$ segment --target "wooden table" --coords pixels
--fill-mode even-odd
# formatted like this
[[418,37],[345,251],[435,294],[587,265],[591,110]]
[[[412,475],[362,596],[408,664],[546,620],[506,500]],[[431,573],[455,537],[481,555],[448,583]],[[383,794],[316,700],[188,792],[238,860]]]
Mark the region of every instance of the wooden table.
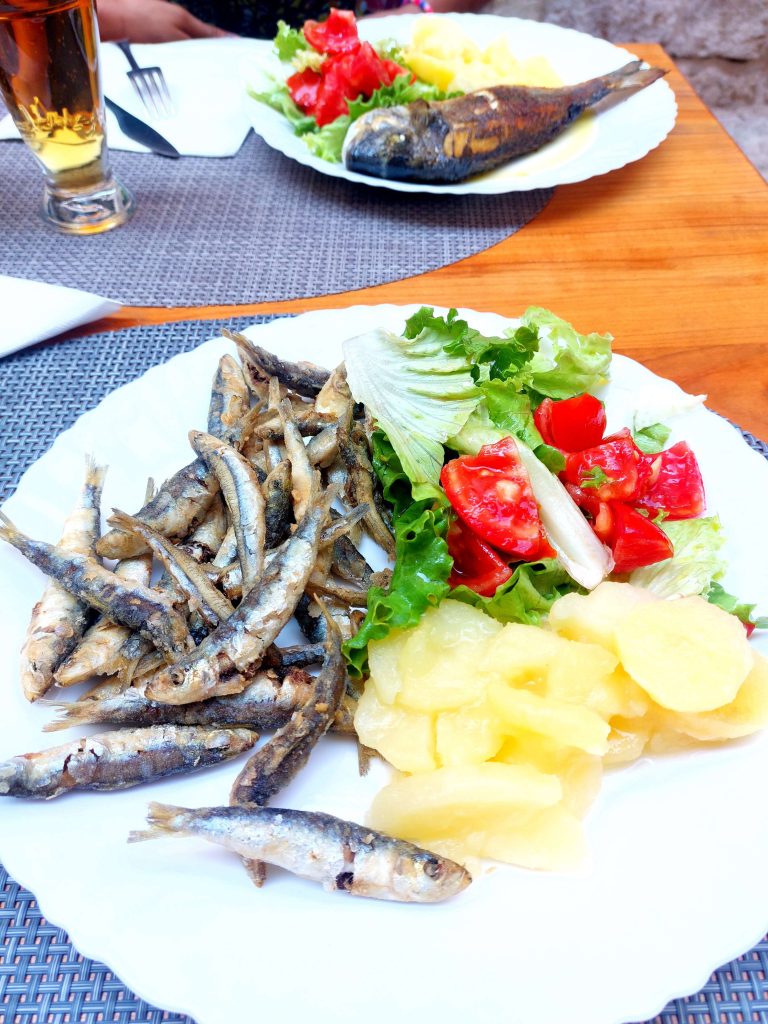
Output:
[[637,359],[661,375],[675,379],[685,390],[709,394],[708,405],[764,439],[768,439],[768,186],[715,119],[659,45],[630,43],[628,48],[650,62],[671,69],[668,80],[679,102],[679,118],[669,138],[641,161],[589,181],[559,187],[547,208],[520,232],[493,247],[456,264],[406,280],[328,297],[249,305],[184,308],[125,307],[116,315],[79,329],[81,334],[142,324],[269,312],[292,312],[362,303],[420,303],[463,306],[515,316],[533,303],[551,309],[583,331],[612,332],[615,350]]

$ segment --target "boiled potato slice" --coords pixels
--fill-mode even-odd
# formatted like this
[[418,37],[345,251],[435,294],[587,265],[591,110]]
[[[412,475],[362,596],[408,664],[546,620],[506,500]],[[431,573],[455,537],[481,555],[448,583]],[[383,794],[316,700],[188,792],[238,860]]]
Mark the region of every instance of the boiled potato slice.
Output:
[[474,703],[483,697],[488,678],[478,676],[477,667],[484,654],[488,641],[503,629],[500,623],[476,608],[454,600],[444,600],[439,607],[428,610],[416,628],[408,632],[398,663],[402,683],[397,702],[410,710],[420,712],[450,710]]
[[527,683],[543,684],[555,656],[565,645],[564,641],[550,631],[534,626],[511,623],[506,625],[490,643],[485,657],[480,666],[480,672],[500,678],[515,685],[523,685]]
[[616,629],[618,652],[624,668],[641,687],[662,707],[681,712],[709,711],[731,702],[752,668],[753,656],[743,627],[738,619],[699,597],[642,603],[621,620]]
[[453,62],[438,58],[428,53],[412,49],[407,52],[407,65],[418,77],[444,91],[449,91],[454,79],[456,72]]
[[753,649],[754,665],[732,702],[709,712],[691,713],[670,713],[667,719],[671,727],[699,740],[707,741],[733,739],[748,735],[768,725],[768,659]]
[[621,689],[612,681],[612,674],[618,665],[618,657],[596,644],[561,641],[561,645],[550,665],[547,677],[546,694],[555,698],[591,708],[607,720],[613,715],[620,713],[623,705]]
[[550,627],[560,635],[574,641],[598,644],[614,654],[618,654],[615,635],[616,627],[637,605],[661,600],[650,591],[624,583],[605,581],[587,595],[569,594],[557,600],[550,609],[548,621]]
[[503,738],[497,717],[486,700],[479,704],[462,708],[457,711],[440,713],[437,717],[436,728],[436,749],[438,761],[444,766],[466,764],[479,764],[494,756],[501,746]]
[[385,639],[377,641],[370,641],[368,647],[368,654],[371,678],[376,688],[379,701],[383,704],[390,705],[395,701],[396,697],[402,686],[402,677],[398,668],[398,662],[409,635],[407,631],[399,630],[393,630]]
[[487,836],[481,852],[484,856],[520,866],[534,869],[567,872],[577,870],[587,861],[589,854],[585,835],[580,820],[571,813],[560,803],[551,807],[532,813],[524,820],[513,819],[506,825],[498,825]]
[[397,779],[382,789],[373,800],[368,818],[368,824],[391,835],[418,840],[449,838],[485,830],[514,813],[525,812],[550,806],[560,801],[562,792],[560,782],[556,777],[544,774],[529,765],[508,765],[495,762],[481,764],[445,767],[432,772]]
[[579,818],[583,817],[599,793],[602,774],[602,761],[600,757],[586,753],[573,747],[565,747],[547,738],[521,729],[514,736],[507,739],[494,759],[510,764],[529,763],[543,773],[557,775],[561,782],[563,793],[562,803],[569,812]]
[[488,697],[492,706],[503,720],[503,729],[513,734],[521,728],[550,738],[561,744],[582,749],[589,753],[600,756],[607,751],[607,737],[610,731],[609,725],[594,710],[551,698],[543,698],[527,690],[514,689],[501,682],[492,682],[488,689]]
[[640,718],[634,720],[617,717],[611,720],[611,731],[608,738],[608,750],[602,759],[605,765],[629,762],[640,757],[650,737],[652,725],[650,721]]
[[355,728],[361,743],[377,750],[395,767],[402,771],[415,773],[432,771],[436,768],[434,716],[427,714],[412,714],[399,707],[381,704],[378,699],[376,687],[368,681],[358,703],[355,715]]

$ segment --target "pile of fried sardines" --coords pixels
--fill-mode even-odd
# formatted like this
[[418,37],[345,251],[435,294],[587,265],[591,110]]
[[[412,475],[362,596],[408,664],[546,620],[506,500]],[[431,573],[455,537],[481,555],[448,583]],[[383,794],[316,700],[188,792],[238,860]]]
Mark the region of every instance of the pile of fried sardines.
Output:
[[[256,885],[262,885],[267,862],[323,884],[326,889],[403,902],[437,902],[467,887],[471,876],[457,864],[411,844],[331,816],[265,806],[305,765],[314,746],[328,729],[354,734],[355,687],[347,677],[341,644],[358,630],[371,585],[387,586],[389,570],[375,574],[356,547],[363,529],[393,558],[394,541],[370,462],[370,416],[351,399],[343,364],[332,372],[308,363],[285,363],[239,334],[224,332],[237,346],[241,362],[224,355],[213,380],[207,434],[193,429],[188,436],[196,458],[156,491],[150,480],[144,507],[133,516],[114,509],[109,532],[100,537],[100,499],[105,470],[87,458],[84,484],[57,546],[29,539],[1,513],[0,535],[51,578],[33,613],[22,650],[21,681],[29,701],[41,699],[54,683],[64,688],[102,675],[105,679],[73,703],[44,702],[63,710],[46,732],[83,724],[111,724],[122,728],[0,763],[0,795],[48,799],[73,790],[115,790],[219,763],[255,746],[258,728],[278,731],[250,758],[232,786],[229,807],[191,809],[151,804],[148,831],[131,834],[131,842],[173,834],[200,836],[237,852]],[[308,644],[280,649],[273,641],[294,614]],[[151,586],[153,557],[165,567],[162,576]],[[319,674],[310,676],[305,667],[320,663]],[[102,559],[118,560],[111,572]],[[331,508],[338,497],[346,512]]]

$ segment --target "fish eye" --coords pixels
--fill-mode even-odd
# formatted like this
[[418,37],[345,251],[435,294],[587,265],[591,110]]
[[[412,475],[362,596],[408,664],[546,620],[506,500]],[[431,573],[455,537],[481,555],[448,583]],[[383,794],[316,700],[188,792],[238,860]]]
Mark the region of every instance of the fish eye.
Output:
[[424,873],[430,877],[435,878],[440,874],[441,868],[441,862],[436,858],[433,857],[426,860],[424,864]]

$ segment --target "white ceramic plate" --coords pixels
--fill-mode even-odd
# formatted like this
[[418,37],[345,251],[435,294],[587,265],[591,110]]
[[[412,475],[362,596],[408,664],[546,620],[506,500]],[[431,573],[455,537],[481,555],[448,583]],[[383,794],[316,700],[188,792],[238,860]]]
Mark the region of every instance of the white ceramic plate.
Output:
[[[492,194],[533,189],[580,181],[614,170],[641,158],[663,141],[674,125],[677,109],[673,92],[666,82],[662,80],[591,118],[587,131],[573,126],[539,150],[468,181],[453,185],[436,185],[402,182],[372,177],[347,170],[342,163],[330,163],[312,155],[282,114],[245,95],[246,110],[256,132],[272,147],[303,164],[331,176],[404,192],[427,192],[439,194]],[[468,35],[483,48],[505,31],[509,34],[513,53],[520,59],[544,54],[566,84],[575,84],[620,68],[636,56],[602,39],[551,24],[493,15],[454,14],[447,16],[459,23]],[[410,41],[411,25],[417,15],[402,15],[362,21],[359,25],[360,38],[372,42],[393,37],[402,43]],[[246,82],[259,76],[244,65],[243,71]]]
[[[768,927],[768,889],[759,883],[768,855],[768,814],[764,781],[768,774],[768,733],[744,741],[663,758],[644,758],[625,770],[609,772],[586,826],[594,861],[591,873],[571,878],[502,866],[478,878],[459,898],[434,906],[392,904],[332,894],[275,868],[261,891],[254,889],[236,857],[203,841],[188,839],[127,846],[127,831],[141,827],[149,800],[196,806],[224,803],[243,761],[113,794],[75,793],[45,804],[0,798],[0,857],[12,875],[35,892],[45,916],[66,929],[82,954],[102,960],[148,1002],[189,1014],[200,1024],[248,1024],[257,1020],[389,1023],[617,1024],[648,1019],[671,997],[697,990],[715,967],[748,949]],[[33,536],[54,541],[79,485],[83,452],[93,451],[110,465],[103,506],[137,507],[147,474],[161,480],[190,459],[187,430],[205,423],[209,384],[218,359],[232,345],[220,338],[167,362],[107,396],[96,409],[83,415],[25,475],[4,511]],[[672,440],[689,439],[702,466],[710,511],[719,511],[729,539],[727,588],[768,611],[764,510],[768,505],[768,466],[725,421],[702,408],[677,421]],[[51,713],[22,699],[17,672],[18,647],[44,579],[15,550],[0,546],[0,606],[0,759],[75,738],[82,730],[40,735]],[[378,306],[314,312],[248,329],[249,336],[286,357],[336,365],[344,338],[382,324],[397,331],[415,307]],[[313,754],[309,765],[279,799],[284,806],[322,810],[359,821],[388,772],[377,760],[368,779],[358,778],[354,743],[327,736]],[[637,363],[616,355],[610,407],[613,430],[632,390],[656,377]],[[461,311],[483,333],[495,334],[510,323],[495,315]]]

